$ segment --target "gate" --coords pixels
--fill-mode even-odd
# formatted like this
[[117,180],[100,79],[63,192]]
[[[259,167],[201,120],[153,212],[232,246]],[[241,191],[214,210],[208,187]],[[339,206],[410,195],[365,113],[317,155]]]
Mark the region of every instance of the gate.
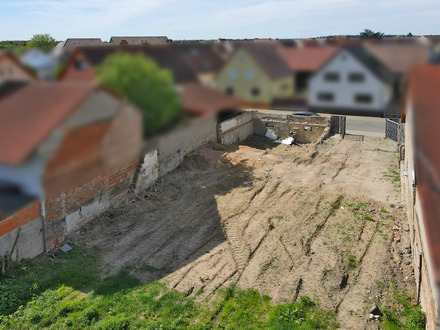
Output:
[[388,138],[396,142],[398,142],[399,138],[399,125],[398,121],[387,119],[386,122],[386,138]]
[[330,125],[331,127],[331,131],[332,133],[341,134],[342,136],[342,138],[344,138],[346,133],[346,116],[336,115],[331,115]]

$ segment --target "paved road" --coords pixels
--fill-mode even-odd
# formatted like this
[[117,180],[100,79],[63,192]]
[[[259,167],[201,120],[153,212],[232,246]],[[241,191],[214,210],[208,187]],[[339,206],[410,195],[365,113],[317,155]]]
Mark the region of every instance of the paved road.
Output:
[[346,116],[346,133],[349,134],[363,135],[368,136],[385,137],[385,133],[386,119],[384,118],[371,117],[353,116]]
[[[346,116],[346,133],[349,134],[369,136],[380,137],[385,137],[385,131],[386,119],[377,117],[353,116]],[[286,115],[291,113],[293,111],[287,110],[277,110],[255,109],[245,109],[248,110],[254,110],[262,113],[275,114],[279,114]],[[320,116],[330,116],[330,114],[321,113]]]

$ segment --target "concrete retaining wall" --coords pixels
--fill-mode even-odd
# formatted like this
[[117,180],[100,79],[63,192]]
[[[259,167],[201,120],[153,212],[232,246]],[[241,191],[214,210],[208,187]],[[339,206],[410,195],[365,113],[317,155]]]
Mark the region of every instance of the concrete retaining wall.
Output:
[[158,138],[157,152],[158,156],[159,176],[162,176],[178,167],[183,161],[185,155],[209,141],[214,141],[216,138],[216,116],[208,116],[210,117],[197,118],[187,125],[177,128],[171,132]]
[[218,140],[223,144],[229,145],[234,143],[243,141],[247,139],[248,137],[254,133],[254,114],[250,112],[247,112],[222,122],[217,125]]
[[295,133],[295,141],[299,143],[314,143],[318,141],[330,131],[330,118],[326,117],[296,116],[280,116],[268,115],[270,116],[263,115],[261,118],[261,122],[263,122],[267,128],[271,129],[275,133],[282,139],[289,137],[290,132]]

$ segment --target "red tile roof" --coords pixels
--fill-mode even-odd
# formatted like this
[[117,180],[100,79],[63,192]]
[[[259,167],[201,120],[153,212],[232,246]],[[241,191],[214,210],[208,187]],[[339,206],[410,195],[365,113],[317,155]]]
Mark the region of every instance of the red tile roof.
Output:
[[43,142],[58,125],[79,107],[88,95],[97,88],[97,84],[85,83],[58,83],[54,84],[42,83],[34,83],[26,86],[11,95],[0,100],[0,163],[15,165],[23,163],[31,154],[39,144]]
[[315,72],[338,50],[338,47],[332,46],[302,47],[304,48],[292,47],[288,47],[280,46],[277,50],[279,55],[285,62],[287,64],[291,71],[298,71]]
[[423,222],[427,239],[428,247],[434,269],[436,280],[440,282],[440,150],[439,146],[440,136],[440,92],[440,65],[425,65],[416,68],[411,71],[409,75],[409,94],[414,110],[415,144],[415,159],[417,187],[421,202]]
[[188,113],[199,115],[205,115],[214,113],[228,109],[236,109],[241,105],[243,101],[237,98],[209,88],[196,83],[186,83],[180,85],[181,89],[181,94],[182,110]]
[[394,44],[372,43],[370,44],[366,43],[365,46],[367,50],[371,53],[391,71],[397,73],[405,73],[413,67],[418,65],[427,63],[429,58],[429,50],[425,45],[412,43],[410,44]]

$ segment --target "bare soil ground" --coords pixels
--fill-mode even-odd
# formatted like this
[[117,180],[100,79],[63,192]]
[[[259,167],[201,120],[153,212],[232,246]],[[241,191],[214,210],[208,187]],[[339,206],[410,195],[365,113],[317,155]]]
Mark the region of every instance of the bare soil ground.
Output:
[[145,281],[161,278],[172,288],[189,293],[198,300],[208,302],[214,297],[217,289],[234,284],[243,289],[254,288],[272,297],[274,302],[290,301],[304,295],[319,300],[323,308],[334,310],[342,328],[378,328],[375,324],[366,320],[371,306],[384,300],[391,278],[395,278],[407,291],[412,292],[414,286],[410,263],[402,261],[402,247],[392,238],[405,235],[405,209],[400,206],[399,184],[393,180],[392,170],[397,170],[398,163],[395,143],[381,138],[332,137],[319,146],[311,145],[290,146],[276,145],[265,138],[254,136],[240,146],[205,145],[187,157],[181,166],[161,179],[142,196],[130,199],[89,223],[74,240],[83,245],[100,250],[103,272],[110,272],[126,265],[131,266],[134,275]]

